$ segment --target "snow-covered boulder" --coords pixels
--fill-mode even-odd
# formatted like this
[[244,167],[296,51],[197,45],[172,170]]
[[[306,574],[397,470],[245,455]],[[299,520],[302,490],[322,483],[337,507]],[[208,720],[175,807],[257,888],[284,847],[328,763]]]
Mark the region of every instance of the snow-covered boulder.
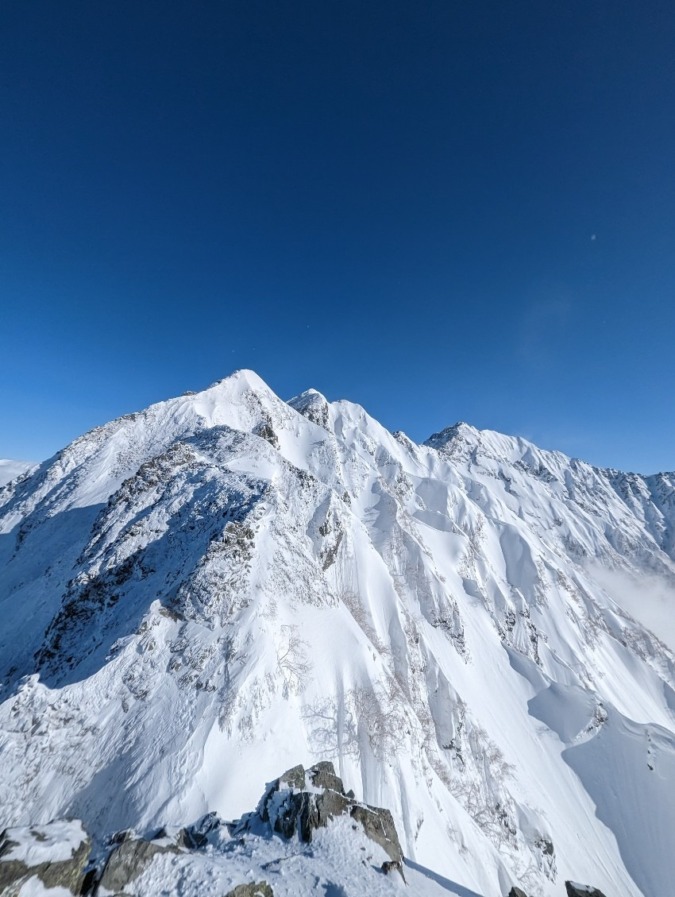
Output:
[[84,870],[90,853],[90,841],[79,820],[61,820],[44,825],[9,828],[0,833],[0,894],[18,893],[24,883],[36,877],[46,889],[61,888],[73,894],[80,894],[84,878]]
[[336,775],[333,763],[324,760],[307,770],[301,765],[293,767],[269,785],[255,813],[244,816],[233,828],[234,835],[247,831],[257,832],[266,827],[288,839],[296,835],[304,842],[311,842],[315,830],[326,826],[337,817],[346,816],[360,824],[366,836],[383,848],[391,862],[401,864],[403,857],[401,847],[391,812],[387,809],[370,806],[357,801],[352,792],[346,793],[341,779]]
[[272,889],[267,882],[262,881],[249,884],[238,885],[225,896],[227,897],[274,897]]
[[567,897],[605,897],[605,895],[598,889],[591,886],[575,883],[567,880],[565,883],[567,893]]
[[129,883],[134,881],[150,864],[156,855],[167,852],[177,853],[179,848],[167,837],[151,840],[135,838],[129,833],[123,833],[107,858],[100,882],[100,887],[107,891],[114,893],[126,891]]

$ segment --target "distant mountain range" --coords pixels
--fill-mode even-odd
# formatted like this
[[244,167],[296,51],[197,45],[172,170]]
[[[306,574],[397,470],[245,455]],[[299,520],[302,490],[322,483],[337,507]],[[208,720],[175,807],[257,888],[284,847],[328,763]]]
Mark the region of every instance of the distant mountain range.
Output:
[[0,466],[0,588],[0,825],[44,824],[55,818],[77,817],[91,834],[193,823],[209,810],[231,819],[256,805],[261,785],[289,766],[330,761],[362,802],[391,809],[405,856],[478,897],[503,897],[514,884],[533,897],[562,895],[565,880],[592,883],[610,897],[666,897],[675,878],[675,473],[648,477],[597,468],[519,439],[458,424],[417,445],[402,433],[391,434],[354,403],[328,401],[314,389],[284,403],[251,371],[241,371],[201,392],[172,399],[90,431],[40,466]]

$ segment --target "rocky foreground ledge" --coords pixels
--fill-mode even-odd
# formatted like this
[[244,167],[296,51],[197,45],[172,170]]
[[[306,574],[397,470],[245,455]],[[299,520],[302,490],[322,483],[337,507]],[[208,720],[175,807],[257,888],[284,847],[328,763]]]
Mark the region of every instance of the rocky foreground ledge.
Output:
[[[299,896],[308,877],[318,881],[322,857],[308,848],[299,854],[298,845],[310,845],[329,825],[339,847],[337,867],[349,863],[351,890],[326,879],[325,893],[358,897],[362,894],[388,894],[406,886],[404,859],[391,811],[357,802],[352,791],[346,792],[331,762],[322,762],[308,769],[297,765],[268,785],[255,811],[228,823],[212,812],[186,828],[163,828],[144,838],[131,831],[118,832],[99,844],[93,843],[79,820],[58,820],[45,825],[9,828],[0,833],[0,897],[33,897],[38,894],[81,895],[92,897],[147,897],[163,894],[217,894],[221,897],[275,897],[275,878],[282,876],[286,893],[296,877]],[[567,897],[605,897],[600,890],[566,881]],[[448,894],[446,887],[433,885],[424,894]],[[528,897],[521,889],[513,887],[508,897]],[[316,860],[316,865],[310,876],[307,864]],[[354,890],[354,883],[361,880],[364,887]]]

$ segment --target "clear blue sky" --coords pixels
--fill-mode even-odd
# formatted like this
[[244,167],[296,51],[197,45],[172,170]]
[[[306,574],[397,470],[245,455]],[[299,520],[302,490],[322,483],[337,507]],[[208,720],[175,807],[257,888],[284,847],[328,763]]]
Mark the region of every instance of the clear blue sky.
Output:
[[185,390],[201,388],[242,366],[255,369],[284,399],[312,385],[329,397],[357,400],[390,429],[402,429],[418,440],[457,420],[516,434],[601,464],[648,472],[675,468],[675,6],[668,2],[494,2],[327,0],[172,0],[166,4],[141,0],[5,0],[0,13],[0,457],[43,459],[89,427]]

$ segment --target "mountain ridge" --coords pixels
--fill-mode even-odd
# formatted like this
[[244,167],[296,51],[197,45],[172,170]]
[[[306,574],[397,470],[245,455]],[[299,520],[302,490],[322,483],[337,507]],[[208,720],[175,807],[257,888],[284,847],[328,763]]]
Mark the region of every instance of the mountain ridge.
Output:
[[[360,783],[363,800],[392,809],[409,857],[432,867],[491,897],[521,883],[548,897],[564,878],[593,881],[607,893],[659,897],[674,868],[663,841],[672,810],[655,783],[675,776],[675,662],[672,651],[619,604],[629,578],[655,582],[670,601],[675,580],[673,475],[617,475],[512,438],[456,424],[419,447],[403,434],[391,434],[353,402],[330,402],[312,389],[284,403],[254,374],[243,370],[199,393],[168,400],[95,429],[0,491],[0,603],[6,624],[0,637],[1,743],[11,774],[0,775],[1,793],[13,825],[71,814],[111,830],[197,816],[211,808],[233,817],[252,802],[244,781],[257,781],[284,760],[333,760],[341,776]],[[606,742],[613,772],[630,769],[642,788],[628,808],[608,802],[611,782],[597,791],[598,748]],[[601,581],[596,566],[620,579]],[[635,831],[650,831],[652,846]]]

